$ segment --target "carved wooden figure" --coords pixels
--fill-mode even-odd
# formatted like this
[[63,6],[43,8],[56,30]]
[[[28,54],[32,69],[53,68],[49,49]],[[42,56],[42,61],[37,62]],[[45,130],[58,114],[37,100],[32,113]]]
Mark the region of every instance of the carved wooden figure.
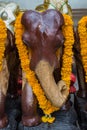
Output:
[[[47,98],[48,99],[49,99],[54,106],[58,107],[62,107],[66,101],[69,93],[67,89],[66,85],[64,81],[60,81],[61,77],[60,71],[61,69],[60,67],[62,63],[61,59],[63,50],[63,47],[64,37],[62,33],[62,27],[64,23],[64,21],[63,17],[60,12],[58,12],[54,10],[47,10],[49,6],[43,6],[43,9],[38,7],[36,9],[37,11],[42,12],[41,14],[37,12],[31,10],[31,11],[25,11],[22,17],[21,22],[25,29],[24,33],[22,37],[23,42],[27,47],[27,49],[31,49],[30,64],[30,66],[31,70],[35,72],[36,76],[40,83],[44,91]],[[41,120],[37,113],[37,110],[36,97],[33,93],[33,91],[31,87],[31,85],[26,77],[26,75],[29,76],[23,71],[23,76],[22,95],[22,109],[23,113],[22,118],[22,124],[25,126],[34,126],[39,124]],[[51,8],[54,7],[53,9],[57,8],[59,11],[59,8],[55,6],[57,4],[62,6],[64,3],[64,6],[61,12],[70,13],[71,13],[68,7],[68,1],[61,1],[52,1],[49,3],[46,2],[48,1],[43,1],[45,2],[44,5],[48,4],[52,5]],[[59,49],[59,54],[57,58],[56,54],[56,50]],[[71,104],[68,104],[66,109],[69,109],[70,105]],[[26,63],[26,58],[24,62]],[[58,98],[60,100],[55,100]],[[45,11],[47,12],[43,12],[43,10]],[[17,23],[16,27],[18,25]]]
[[[63,48],[64,41],[64,37],[62,33],[62,27],[64,23],[64,19],[62,15],[59,11],[52,9],[51,9],[41,13],[30,10],[23,13],[22,17],[17,19],[15,27],[16,27],[16,42],[19,54],[20,60],[21,58],[21,63],[23,72],[22,101],[22,112],[23,110],[22,117],[22,121],[23,125],[28,126],[34,126],[40,123],[40,119],[37,113],[36,98],[37,98],[39,102],[39,106],[46,112],[44,113],[49,113],[46,115],[50,115],[51,111],[58,110],[58,107],[62,107],[67,100],[69,94],[69,90],[63,80],[61,80],[60,71],[57,72],[58,77],[55,79],[56,74],[54,74],[55,70],[61,70],[60,65],[62,53],[63,52],[60,52],[57,58],[56,51],[61,47]],[[46,102],[44,101],[46,100],[42,101],[42,100],[44,96],[43,95],[43,91],[47,98],[51,103],[54,107],[52,107],[49,111],[45,108],[48,106],[40,105]],[[21,32],[22,29],[23,31],[22,26],[24,27],[24,28],[23,36]],[[39,81],[41,88],[38,88],[38,81]],[[34,79],[33,77],[37,77],[38,80]],[[72,62],[72,58],[70,54],[70,58]],[[50,102],[46,104],[49,106]],[[71,62],[70,64],[70,69],[71,67]],[[39,91],[38,90],[42,89],[43,90]],[[21,23],[20,25],[20,21],[21,19]],[[21,36],[22,37],[22,41],[21,38]],[[29,51],[29,52],[26,51],[30,50]],[[73,33],[73,28],[72,31]],[[73,39],[72,42],[73,44]],[[71,47],[71,42],[70,45]],[[70,79],[70,74],[69,77]]]
[[85,72],[83,66],[81,54],[81,50],[80,46],[81,48],[80,43],[80,39],[78,31],[78,28],[75,33],[75,40],[76,38],[74,46],[74,52],[76,64],[77,74],[78,81],[79,89],[77,93],[78,97],[85,98],[87,98],[87,89],[86,85],[87,83],[85,81]]
[[[15,21],[17,13],[18,13],[19,9],[18,5],[12,2],[8,3],[0,2],[0,18],[2,19],[6,26],[7,30],[7,38],[6,43],[2,43],[5,44],[5,50],[3,63],[2,65],[2,69],[0,73],[0,128],[1,128],[5,127],[8,123],[8,121],[7,117],[5,113],[5,99],[7,94],[7,89],[9,91],[8,94],[9,93],[14,96],[16,94],[17,94],[16,88],[15,88],[17,84],[17,75],[19,62],[18,58],[17,51],[15,44],[14,30],[13,23]],[[10,87],[9,90],[8,89],[8,87]]]
[[76,38],[75,42],[74,49],[73,47],[76,62],[76,66],[77,72],[78,83],[79,89],[75,97],[75,105],[79,118],[79,125],[82,127],[80,128],[86,130],[87,128],[87,41],[86,43],[87,39],[87,32],[86,30],[87,26],[86,28],[87,20],[87,16],[82,17],[78,22],[78,25],[76,29],[75,36],[75,40]]

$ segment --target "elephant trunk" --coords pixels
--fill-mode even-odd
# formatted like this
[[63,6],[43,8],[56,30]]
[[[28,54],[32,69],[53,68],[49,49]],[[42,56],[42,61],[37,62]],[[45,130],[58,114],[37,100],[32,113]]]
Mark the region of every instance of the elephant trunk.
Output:
[[56,84],[53,74],[54,67],[51,66],[47,61],[43,60],[39,62],[36,67],[35,72],[38,77],[39,80],[41,84],[42,88],[44,91],[46,96],[54,106],[58,107],[62,107],[62,106],[66,101],[69,93],[67,88],[64,82],[63,81],[59,81],[59,82],[60,83]]

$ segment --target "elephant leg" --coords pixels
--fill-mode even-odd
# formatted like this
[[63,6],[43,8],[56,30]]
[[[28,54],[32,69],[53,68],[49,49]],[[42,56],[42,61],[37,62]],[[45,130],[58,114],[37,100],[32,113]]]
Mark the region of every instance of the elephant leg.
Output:
[[7,115],[5,113],[5,96],[0,88],[0,128],[4,128],[7,124],[8,122]]
[[9,74],[7,64],[6,59],[3,60],[3,65],[2,69],[0,73],[0,128],[4,128],[8,123],[7,115],[5,113],[5,102],[6,94],[8,86]]
[[37,101],[34,94],[33,95],[32,89],[28,83],[25,77],[25,75],[23,72],[23,77],[22,92],[22,124],[25,126],[34,126],[38,125],[41,121],[40,117],[37,112]]

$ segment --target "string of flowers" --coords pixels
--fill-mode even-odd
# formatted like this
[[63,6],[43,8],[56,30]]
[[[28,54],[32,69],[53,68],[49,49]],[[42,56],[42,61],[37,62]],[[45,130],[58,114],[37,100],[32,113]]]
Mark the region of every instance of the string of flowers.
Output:
[[69,91],[70,87],[70,77],[72,70],[72,60],[73,54],[72,50],[74,42],[74,37],[73,26],[73,22],[70,16],[65,14],[62,16],[64,16],[64,20],[65,24],[62,29],[63,30],[63,34],[65,38],[64,47],[64,53],[62,59],[62,64],[61,75],[61,79],[64,80],[68,88]]
[[[55,111],[59,110],[59,108],[54,107],[51,103],[46,97],[45,94],[40,85],[38,82],[38,81],[35,76],[35,73],[34,72],[30,70],[29,66],[30,62],[30,58],[29,60],[27,53],[28,55],[28,50],[27,50],[25,45],[23,43],[22,39],[22,35],[24,31],[23,25],[22,25],[20,21],[21,21],[22,13],[20,13],[16,20],[15,25],[15,29],[16,45],[18,49],[19,54],[19,58],[20,56],[22,70],[26,73],[26,77],[28,80],[28,81],[32,88],[35,95],[36,95],[39,105],[39,106],[43,111],[45,115],[45,116],[42,117],[42,121],[45,122],[47,122],[52,123],[55,119],[55,117],[51,117],[51,113],[53,113]],[[64,31],[65,29],[64,30],[65,26],[67,31],[67,28],[68,30],[72,28],[70,28],[72,26],[70,22],[68,21],[65,22],[67,22],[67,26],[66,23],[63,28]],[[69,41],[70,46],[71,45],[70,42],[72,42],[72,40],[70,36],[69,39],[65,38],[67,39],[64,41],[68,40]],[[65,17],[65,19],[66,21],[68,16]],[[68,27],[68,23],[69,25],[69,29],[66,27]],[[66,32],[65,34],[64,32],[65,36],[66,38]],[[67,68],[64,68],[63,66],[63,68],[67,70]],[[73,35],[72,31],[70,31],[72,34]],[[71,65],[70,63],[70,67],[71,69]],[[63,71],[62,69],[62,73],[63,75]],[[65,43],[69,43],[68,42],[65,42]],[[72,60],[72,57],[71,58]],[[70,61],[70,58],[69,59]],[[68,65],[69,67],[69,64]]]
[[7,30],[5,24],[1,18],[0,21],[0,72],[2,69],[2,64],[4,56],[5,46],[6,39],[7,37]]
[[78,23],[78,31],[80,40],[80,44],[81,52],[82,62],[85,74],[85,82],[87,82],[87,16],[85,16],[82,18],[81,19]]

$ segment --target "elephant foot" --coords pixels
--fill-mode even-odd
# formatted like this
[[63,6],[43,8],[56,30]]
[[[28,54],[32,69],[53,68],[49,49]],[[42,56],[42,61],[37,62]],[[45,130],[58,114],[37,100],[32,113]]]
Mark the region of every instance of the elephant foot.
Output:
[[7,116],[5,115],[4,117],[0,118],[0,128],[3,128],[7,126],[8,122]]
[[36,126],[41,123],[41,119],[40,116],[36,115],[36,116],[30,118],[30,116],[22,116],[22,122],[24,126]]

